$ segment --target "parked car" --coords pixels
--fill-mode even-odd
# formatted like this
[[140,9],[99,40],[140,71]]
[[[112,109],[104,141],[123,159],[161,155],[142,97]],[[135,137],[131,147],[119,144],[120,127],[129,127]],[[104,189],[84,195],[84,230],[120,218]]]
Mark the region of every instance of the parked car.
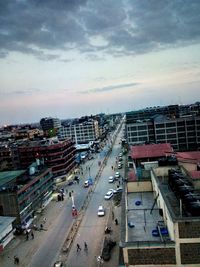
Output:
[[114,177],[112,176],[110,176],[108,181],[109,183],[113,183],[114,181]]
[[56,261],[53,266],[54,267],[63,267],[64,265],[62,261]]
[[122,161],[122,157],[118,157],[118,161],[121,162]]
[[109,190],[104,197],[105,200],[107,200],[111,199],[113,195],[113,191],[111,191]]
[[115,194],[119,193],[123,191],[122,187],[120,187],[115,190],[112,192]]
[[89,181],[87,179],[84,183],[84,187],[86,188],[89,187]]
[[120,162],[118,165],[118,169],[121,169],[122,168],[122,164]]
[[97,215],[100,217],[105,215],[105,210],[103,206],[102,205],[98,207],[98,210]]
[[120,177],[120,173],[118,171],[117,173],[116,171],[115,176],[116,179]]

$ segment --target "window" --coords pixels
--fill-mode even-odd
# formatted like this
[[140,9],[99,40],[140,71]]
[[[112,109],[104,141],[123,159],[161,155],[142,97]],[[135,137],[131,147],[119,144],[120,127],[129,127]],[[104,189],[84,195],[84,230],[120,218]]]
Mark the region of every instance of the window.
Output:
[[167,128],[166,131],[168,133],[176,133],[176,128]]
[[178,137],[185,137],[186,135],[186,133],[178,133]]
[[138,130],[146,130],[147,126],[146,128],[146,125],[141,125],[143,126],[138,126]]
[[137,130],[135,125],[134,128],[132,125],[131,130],[132,131],[136,131]]
[[166,136],[165,138],[165,135],[158,135],[157,138],[157,140],[165,140]]
[[138,131],[138,136],[144,136],[145,135],[146,136],[147,135],[147,131],[140,131],[139,133]]
[[157,129],[160,128],[164,128],[165,126],[163,123],[161,124],[157,124],[155,125]]
[[176,137],[176,134],[168,134],[167,137],[167,139],[176,139],[177,135]]
[[166,123],[166,127],[168,128],[169,127],[175,127],[176,125],[176,123]]
[[156,130],[156,134],[164,134],[165,133],[165,129],[160,129],[162,130]]

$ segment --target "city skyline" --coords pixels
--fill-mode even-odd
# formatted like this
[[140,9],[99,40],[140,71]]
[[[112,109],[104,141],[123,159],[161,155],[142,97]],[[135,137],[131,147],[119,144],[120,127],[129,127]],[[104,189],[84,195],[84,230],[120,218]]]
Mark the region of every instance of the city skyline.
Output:
[[200,100],[199,80],[200,68],[200,1],[141,1],[137,0],[131,1],[102,1],[88,0],[66,1],[62,0],[56,1],[50,0],[41,2],[36,0],[0,1],[0,96],[1,100],[0,109],[0,125],[33,122],[37,122],[43,117],[56,117],[63,119],[101,113],[111,113],[124,112],[152,106],[161,106],[173,104],[189,104]]

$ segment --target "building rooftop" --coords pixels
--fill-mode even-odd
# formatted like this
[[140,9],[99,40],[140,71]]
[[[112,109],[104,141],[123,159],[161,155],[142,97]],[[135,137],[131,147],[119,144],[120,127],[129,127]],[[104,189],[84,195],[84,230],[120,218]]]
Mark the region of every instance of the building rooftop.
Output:
[[[128,211],[127,214],[127,238],[126,242],[151,241],[157,241],[162,242],[161,237],[152,235],[152,231],[156,229],[159,223],[160,224],[164,225],[163,220],[159,213],[159,210],[157,204],[154,206],[154,199],[153,192],[140,192],[136,193],[129,193],[127,196]],[[170,239],[168,234],[165,238]],[[132,224],[135,227],[131,227]]]
[[131,149],[131,154],[132,159],[150,158],[165,157],[168,153],[172,153],[173,151],[173,147],[172,149],[171,144],[167,143],[162,143],[164,144],[152,144],[146,145],[132,146]]
[[192,151],[188,152],[178,152],[177,151],[176,156],[178,160],[178,161],[182,161],[186,162],[190,161],[188,162],[200,163],[200,151]]
[[26,172],[26,170],[17,170],[15,171],[6,171],[0,172],[0,186],[1,186],[12,181],[14,179],[15,179],[22,174]]
[[11,223],[15,221],[15,217],[0,216],[0,233],[2,233],[5,229],[6,231],[6,229]]

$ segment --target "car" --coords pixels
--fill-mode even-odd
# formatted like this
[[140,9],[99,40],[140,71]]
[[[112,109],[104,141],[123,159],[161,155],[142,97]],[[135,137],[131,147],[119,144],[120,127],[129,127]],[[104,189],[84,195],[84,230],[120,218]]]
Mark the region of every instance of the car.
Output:
[[64,265],[62,261],[56,261],[53,266],[54,267],[63,267]]
[[121,162],[122,161],[122,157],[118,157],[118,161]]
[[119,157],[122,157],[123,156],[122,153],[119,153]]
[[111,199],[113,195],[113,191],[111,191],[109,190],[104,197],[105,200],[107,200]]
[[122,164],[120,162],[118,165],[118,169],[121,169],[122,168]]
[[102,205],[98,207],[98,210],[97,215],[100,217],[105,215],[105,210],[103,206]]
[[122,187],[120,187],[118,188],[112,192],[115,194],[120,193],[123,191]]
[[117,173],[116,171],[115,176],[116,179],[120,177],[120,173],[118,171]]
[[86,188],[89,187],[89,181],[87,179],[84,183],[84,187]]
[[114,177],[112,176],[110,176],[108,181],[109,183],[113,183],[114,181]]

